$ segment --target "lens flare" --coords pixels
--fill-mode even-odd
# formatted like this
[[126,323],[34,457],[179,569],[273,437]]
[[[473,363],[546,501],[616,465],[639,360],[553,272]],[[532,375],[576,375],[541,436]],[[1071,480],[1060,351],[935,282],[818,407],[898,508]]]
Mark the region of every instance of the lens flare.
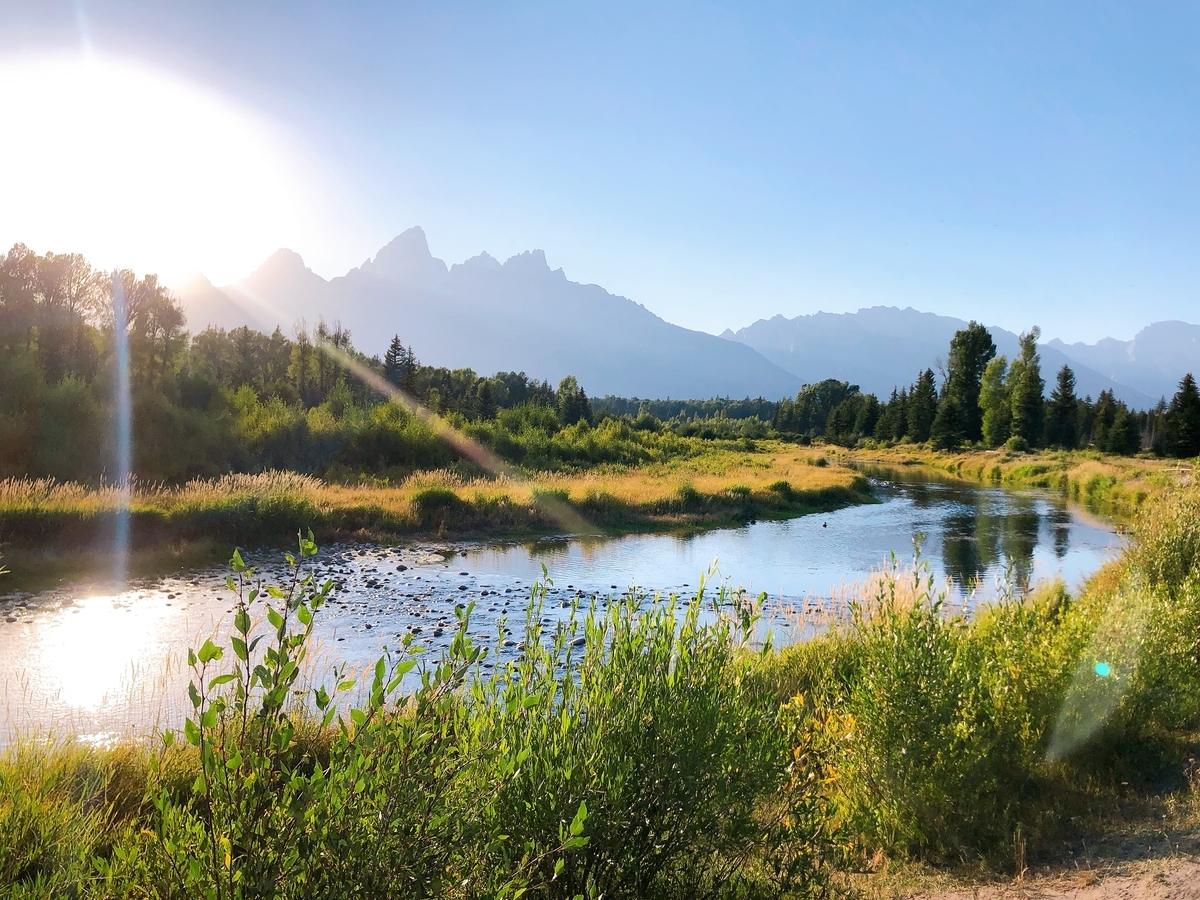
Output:
[[1149,607],[1148,593],[1140,583],[1125,583],[1114,594],[1103,614],[1086,650],[1081,657],[1057,718],[1047,754],[1047,760],[1051,762],[1065,758],[1092,738],[1116,710],[1128,690],[1137,665],[1139,649],[1148,619]]
[[115,270],[112,275],[113,290],[114,342],[116,369],[115,389],[116,425],[115,439],[118,499],[116,518],[114,557],[114,578],[118,584],[124,584],[127,574],[129,539],[129,513],[131,486],[131,393],[126,301],[120,273]]
[[[489,450],[460,431],[445,419],[340,349],[326,342],[317,342],[318,349],[372,388],[405,408],[460,453],[491,474],[517,481],[529,480],[523,472],[505,462]],[[570,534],[596,534],[600,531],[566,503],[550,495],[544,495],[538,499],[538,507]],[[242,285],[229,293],[235,301],[273,313],[278,318],[282,318],[280,311],[259,294]]]

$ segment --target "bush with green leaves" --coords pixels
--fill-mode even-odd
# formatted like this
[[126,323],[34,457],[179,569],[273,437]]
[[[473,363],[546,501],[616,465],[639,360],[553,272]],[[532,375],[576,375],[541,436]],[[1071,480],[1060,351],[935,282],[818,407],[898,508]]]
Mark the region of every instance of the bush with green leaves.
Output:
[[[360,684],[338,669],[332,687],[302,688],[314,620],[330,594],[331,582],[318,583],[304,564],[317,550],[310,537],[301,541],[287,586],[262,588],[236,553],[229,582],[238,599],[227,644],[208,641],[188,657],[195,673],[189,691],[194,711],[178,740],[169,733],[153,765],[146,811],[95,864],[98,890],[106,896],[246,898],[331,897],[518,897],[531,891],[549,897],[673,897],[821,894],[832,852],[818,762],[802,708],[780,705],[755,672],[765,652],[748,649],[755,615],[746,607],[733,619],[700,594],[687,603],[627,598],[574,614],[551,635],[540,626],[545,586],[534,589],[521,657],[488,673],[481,664],[489,652],[469,638],[469,607],[459,613],[459,630],[439,660],[418,669],[420,647],[406,637],[396,655],[380,658]],[[162,774],[179,753],[194,754],[197,774],[189,790]]]

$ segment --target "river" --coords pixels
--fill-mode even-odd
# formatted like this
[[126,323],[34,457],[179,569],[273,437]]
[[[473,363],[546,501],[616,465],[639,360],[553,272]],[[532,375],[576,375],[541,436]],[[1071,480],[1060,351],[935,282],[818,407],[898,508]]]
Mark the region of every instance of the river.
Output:
[[[768,521],[685,536],[662,534],[601,538],[553,538],[521,543],[471,543],[403,546],[339,545],[323,548],[314,562],[319,575],[337,582],[333,603],[319,613],[314,669],[322,673],[337,662],[366,665],[408,632],[434,656],[454,634],[455,608],[473,602],[472,635],[493,645],[500,660],[518,652],[529,590],[545,568],[553,582],[543,614],[547,624],[570,614],[571,604],[626,593],[695,593],[701,574],[713,570],[708,584],[766,594],[767,620],[780,640],[793,639],[785,610],[838,607],[850,586],[878,570],[893,554],[902,565],[913,560],[914,544],[953,602],[982,603],[1006,588],[1019,591],[1043,578],[1060,577],[1074,587],[1121,550],[1114,526],[1054,497],[965,484],[919,470],[871,473],[877,503],[783,521]],[[141,581],[124,586],[78,585],[40,593],[0,597],[0,746],[20,735],[75,735],[97,743],[180,722],[187,687],[186,650],[228,626],[233,596],[226,588],[224,567]],[[250,553],[247,558],[269,582],[282,576],[281,552]]]

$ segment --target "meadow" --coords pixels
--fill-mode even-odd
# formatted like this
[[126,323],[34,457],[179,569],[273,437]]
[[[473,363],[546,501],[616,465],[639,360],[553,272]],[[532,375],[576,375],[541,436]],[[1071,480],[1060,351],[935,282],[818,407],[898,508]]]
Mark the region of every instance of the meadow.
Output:
[[[176,486],[135,482],[128,498],[135,564],[160,571],[215,551],[227,555],[232,546],[283,545],[301,529],[312,529],[319,540],[395,541],[416,536],[435,538],[508,537],[551,532],[608,532],[706,528],[827,510],[871,500],[866,478],[851,468],[828,464],[821,451],[776,441],[728,442],[679,439],[695,445],[691,452],[640,465],[602,464],[586,470],[491,477],[444,469],[414,473],[395,483],[363,476],[339,484],[308,475],[278,472],[195,480]],[[123,494],[117,488],[37,479],[0,480],[0,534],[10,566],[29,584],[51,569],[57,574],[82,573],[99,562],[94,555],[108,552]]]
[[[1195,771],[1200,729],[1200,486],[1189,484],[1147,500],[1134,520],[1130,548],[1073,595],[1055,582],[1007,595],[972,613],[948,605],[925,567],[891,564],[853,592],[847,616],[823,622],[824,635],[783,649],[751,643],[756,606],[734,597],[693,596],[652,603],[628,597],[585,608],[553,635],[541,631],[538,589],[531,595],[523,658],[487,674],[480,666],[489,648],[470,639],[465,609],[458,638],[412,693],[400,694],[398,677],[420,662],[414,646],[380,662],[358,685],[333,672],[320,689],[299,681],[311,625],[333,588],[305,575],[312,541],[301,542],[292,581],[257,594],[239,556],[232,561],[240,611],[230,645],[195,648],[191,722],[157,743],[98,747],[32,741],[8,750],[0,762],[0,887],[11,896],[427,897],[804,897],[851,892],[860,874],[898,863],[1014,875],[1113,831],[1194,827],[1200,820],[1200,782]],[[250,615],[274,607],[260,627]]]

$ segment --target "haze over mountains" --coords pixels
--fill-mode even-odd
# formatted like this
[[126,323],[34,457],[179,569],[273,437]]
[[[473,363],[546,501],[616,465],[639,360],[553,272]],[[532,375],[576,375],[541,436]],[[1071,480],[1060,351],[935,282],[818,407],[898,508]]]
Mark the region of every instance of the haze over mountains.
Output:
[[[807,382],[832,377],[858,383],[863,390],[886,398],[894,386],[910,384],[918,371],[945,362],[953,333],[967,325],[965,320],[904,308],[876,306],[845,314],[817,313],[788,319],[778,315],[733,332],[727,330],[722,336],[749,345],[776,364]],[[1169,390],[1156,387],[1157,382],[1141,380],[1135,385],[1093,369],[1058,341],[1040,344],[1043,377],[1050,392],[1056,372],[1066,363],[1075,371],[1078,395],[1096,398],[1101,390],[1113,390],[1116,397],[1141,410],[1153,406],[1164,393],[1169,397],[1186,368],[1184,363]],[[998,351],[1012,360],[1018,354],[1018,336],[1001,328],[988,326]],[[1200,345],[1192,358],[1200,357]]]
[[[772,400],[794,394],[803,384],[834,377],[886,398],[894,386],[911,384],[918,372],[945,359],[951,337],[966,321],[914,310],[878,306],[848,314],[819,313],[787,319],[779,315],[718,337],[667,323],[637,303],[598,287],[568,281],[561,269],[551,270],[541,250],[527,251],[502,263],[485,253],[451,267],[432,256],[420,227],[404,232],[359,267],[328,281],[313,273],[295,252],[281,249],[245,280],[218,289],[202,278],[180,289],[190,328],[250,326],[266,330],[279,326],[290,333],[297,322],[339,321],[350,330],[356,347],[369,354],[382,354],[395,333],[427,364],[471,368],[482,374],[514,369],[553,382],[573,373],[591,395],[688,398],[762,396]],[[1152,324],[1127,343],[1109,339],[1090,345],[1050,341],[1040,346],[1048,391],[1058,367],[1068,362],[1076,372],[1078,394],[1096,396],[1105,388],[1138,409],[1170,396],[1185,371],[1200,372],[1200,327],[1176,322]],[[1017,335],[991,327],[999,352],[1015,356]]]
[[269,330],[277,325],[289,332],[297,321],[337,320],[350,329],[354,345],[368,354],[382,354],[395,333],[427,364],[471,368],[481,373],[514,370],[555,383],[565,375],[574,374],[590,394],[659,397],[763,396],[776,398],[793,394],[802,386],[799,378],[777,367],[748,346],[667,323],[638,304],[597,287],[568,281],[561,269],[551,271],[541,250],[525,252],[502,263],[485,253],[451,267],[431,256],[423,230],[413,227],[396,238],[374,257],[343,276],[326,281],[305,267],[299,255],[282,249],[242,282],[218,290],[206,282],[195,283],[180,291],[193,331],[212,325],[228,328],[246,324]]

